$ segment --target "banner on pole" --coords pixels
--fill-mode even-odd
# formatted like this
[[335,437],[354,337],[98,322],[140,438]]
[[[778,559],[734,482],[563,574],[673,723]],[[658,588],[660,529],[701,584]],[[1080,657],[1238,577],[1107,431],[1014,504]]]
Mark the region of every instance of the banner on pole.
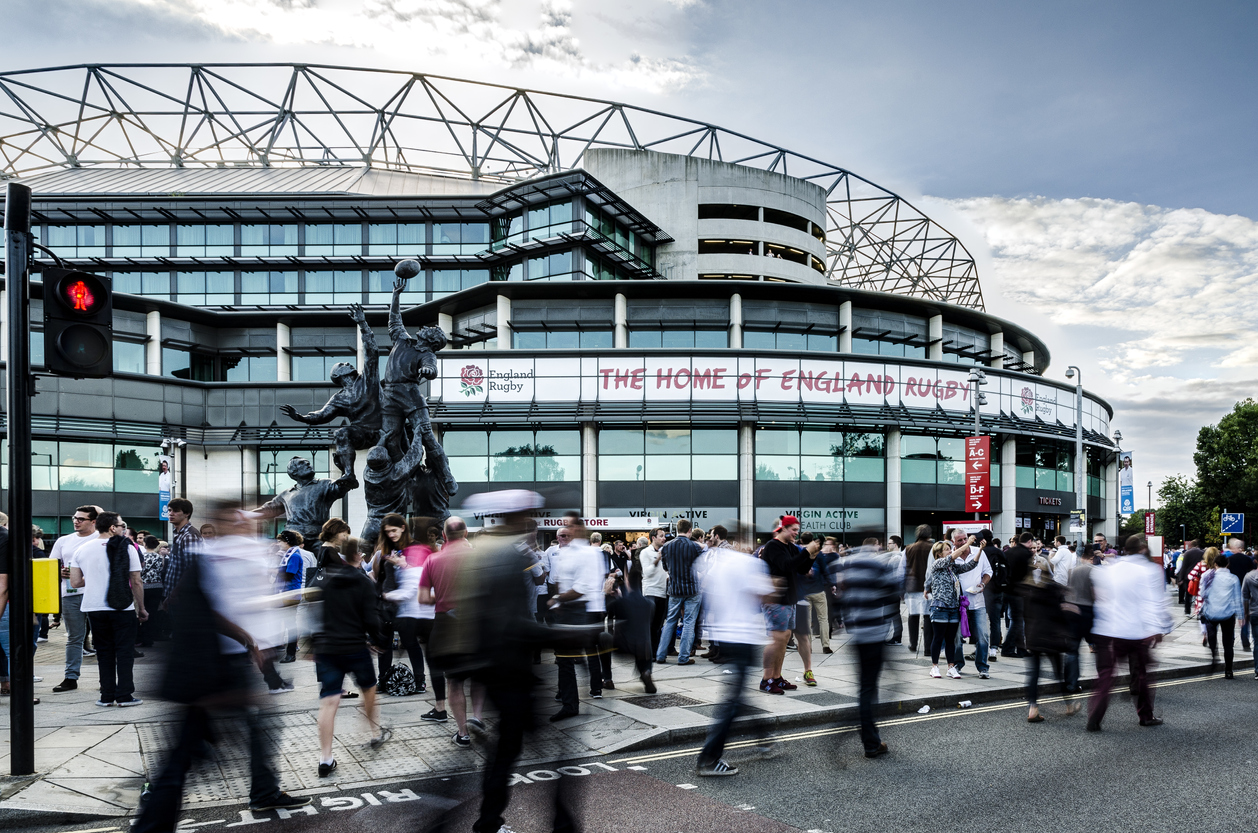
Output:
[[159,518],[164,521],[169,520],[168,505],[171,499],[172,477],[172,458],[167,455],[159,455],[158,460],[159,466],[158,479],[159,501]]
[[1134,514],[1134,474],[1132,466],[1132,453],[1128,451],[1122,451],[1119,456],[1120,513],[1125,514]]
[[1155,534],[1155,512],[1145,512],[1145,531],[1146,535],[1151,535]]
[[966,459],[966,502],[965,511],[982,513],[990,511],[990,437],[986,436],[965,437]]

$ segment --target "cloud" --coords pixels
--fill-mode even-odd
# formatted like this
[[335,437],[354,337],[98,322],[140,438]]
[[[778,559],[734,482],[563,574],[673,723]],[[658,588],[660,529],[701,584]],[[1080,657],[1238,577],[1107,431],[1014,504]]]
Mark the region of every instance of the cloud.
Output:
[[[565,0],[545,0],[539,3],[493,0],[124,0],[123,5],[137,5],[157,11],[173,9],[229,38],[284,46],[329,47],[371,51],[377,56],[369,63],[408,67],[450,75],[464,74],[489,80],[498,72],[528,70],[544,79],[657,93],[703,84],[707,76],[687,55],[654,54],[670,50],[666,39],[631,45],[615,35],[615,18],[607,19],[606,10],[586,2],[577,7]],[[643,0],[620,10],[627,18],[645,13],[663,16],[684,14],[693,3],[670,0]],[[595,48],[588,48],[578,33],[587,30],[599,41]]]
[[1000,290],[1011,300],[1032,305],[1058,324],[1105,328],[1124,337],[1104,350],[1103,366],[1117,374],[1179,365],[1195,352],[1209,367],[1258,368],[1258,350],[1250,343],[1248,311],[1258,308],[1258,223],[1248,217],[1219,215],[1200,209],[1170,209],[1113,200],[986,197],[951,201],[951,205],[981,230],[990,249]]

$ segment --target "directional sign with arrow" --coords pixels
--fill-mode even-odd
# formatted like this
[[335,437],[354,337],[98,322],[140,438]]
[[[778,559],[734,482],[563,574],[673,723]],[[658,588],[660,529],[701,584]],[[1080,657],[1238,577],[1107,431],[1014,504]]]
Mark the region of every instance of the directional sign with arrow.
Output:
[[1244,530],[1244,513],[1223,513],[1221,517],[1221,534],[1243,534]]
[[966,498],[965,511],[982,513],[990,511],[990,437],[983,436],[965,438],[966,458]]

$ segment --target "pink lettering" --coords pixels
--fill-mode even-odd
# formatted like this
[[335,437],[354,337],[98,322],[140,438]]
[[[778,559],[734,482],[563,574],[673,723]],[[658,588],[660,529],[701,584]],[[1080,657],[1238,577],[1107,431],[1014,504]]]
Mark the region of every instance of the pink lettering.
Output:
[[947,399],[954,398],[957,394],[958,383],[954,381],[947,381],[946,390],[942,398]]
[[876,377],[871,374],[867,374],[866,380],[867,382],[867,389],[871,391],[875,391],[880,394],[882,393],[881,377]]
[[848,392],[852,392],[861,393],[863,383],[859,375],[854,373],[851,378],[847,386]]
[[665,387],[670,388],[672,387],[673,378],[671,369],[670,367],[666,373],[663,369],[657,369],[657,390]]
[[751,374],[744,373],[738,376],[738,389],[744,389],[750,385],[752,380]]
[[790,390],[794,375],[797,372],[794,370],[784,370],[780,385],[782,390]]
[[722,380],[725,373],[727,372],[727,368],[716,368],[713,370],[712,383],[712,389],[725,389],[725,385]]
[[757,369],[755,372],[755,380],[756,390],[759,390],[764,380],[771,372],[769,369]]
[[816,390],[823,392],[830,393],[833,380],[828,377],[828,371],[823,371],[816,374],[815,380]]
[[798,389],[802,391],[803,389],[814,390],[814,373],[801,371],[798,377]]
[[692,387],[695,389],[708,389],[712,387],[712,373],[711,369],[706,369],[702,371],[694,370],[692,380]]
[[676,387],[679,389],[685,388],[691,381],[691,371],[686,368],[680,368],[675,373]]
[[609,389],[609,378],[613,371],[610,369],[602,369],[598,372],[603,376],[603,389]]
[[883,375],[883,384],[884,388],[883,393],[889,397],[894,391],[896,383],[895,379],[888,375]]
[[629,379],[630,375],[628,371],[622,372],[618,369],[615,374],[615,388],[618,389],[622,387],[629,387]]
[[905,383],[905,396],[914,395],[918,395],[916,388],[917,384],[917,380],[913,377],[909,376]]
[[645,368],[636,368],[631,373],[632,381],[630,386],[636,390],[643,390],[643,385],[645,372]]

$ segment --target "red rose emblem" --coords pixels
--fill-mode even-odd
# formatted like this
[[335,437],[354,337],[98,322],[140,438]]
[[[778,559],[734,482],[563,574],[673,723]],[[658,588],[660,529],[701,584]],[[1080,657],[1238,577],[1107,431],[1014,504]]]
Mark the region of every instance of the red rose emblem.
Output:
[[481,393],[483,389],[484,373],[482,369],[476,365],[467,365],[462,368],[460,373],[461,389],[465,396],[470,396]]

